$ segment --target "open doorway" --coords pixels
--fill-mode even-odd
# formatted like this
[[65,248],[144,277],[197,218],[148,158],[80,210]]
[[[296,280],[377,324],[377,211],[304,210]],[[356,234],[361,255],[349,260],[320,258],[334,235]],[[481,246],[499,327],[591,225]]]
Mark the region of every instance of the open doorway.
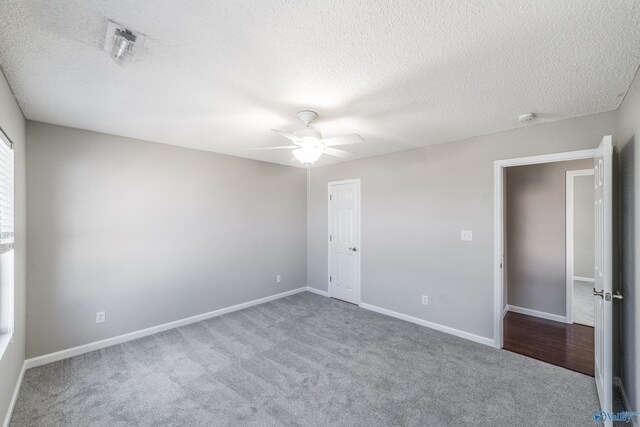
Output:
[[[502,349],[506,340],[505,314],[509,314],[507,284],[508,279],[507,252],[507,212],[505,200],[507,195],[506,178],[507,170],[511,167],[587,159],[593,160],[594,216],[594,286],[592,295],[594,299],[594,326],[589,336],[593,337],[593,355],[594,377],[601,410],[610,413],[613,407],[613,304],[624,297],[618,292],[614,292],[613,229],[614,206],[613,201],[613,185],[614,177],[612,136],[606,135],[596,149],[500,160],[494,161],[494,346]],[[576,328],[591,328],[587,326],[574,323],[559,322],[540,318],[540,322],[552,322],[559,330],[554,336],[571,335]],[[562,345],[558,346],[549,339],[550,332],[538,334],[546,340],[546,345],[561,349]],[[609,420],[604,423],[609,426],[613,424]],[[564,346],[568,351],[573,346]],[[552,240],[557,241],[559,237],[555,236]],[[566,311],[566,292],[564,302]],[[544,346],[539,344],[536,349]],[[535,342],[537,338],[530,338]],[[533,328],[538,331],[543,329]]]
[[[582,279],[593,278],[594,259],[593,248],[586,247],[594,236],[593,215],[589,216],[593,209],[594,190],[592,181],[583,188],[579,180],[579,191],[567,192],[567,177],[592,166],[592,158],[508,167],[505,173],[504,227],[505,235],[505,276],[506,302],[504,320],[504,349],[589,375],[594,376],[593,294],[590,287],[585,289],[585,281],[575,280],[574,269],[580,269]],[[576,203],[575,196],[584,196],[580,203]],[[582,324],[572,322],[574,317],[581,319]]]

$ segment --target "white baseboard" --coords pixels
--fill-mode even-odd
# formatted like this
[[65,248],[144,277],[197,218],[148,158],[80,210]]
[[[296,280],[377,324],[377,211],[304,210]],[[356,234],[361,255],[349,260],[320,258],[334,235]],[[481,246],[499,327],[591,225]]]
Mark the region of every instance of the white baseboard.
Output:
[[578,276],[573,276],[573,280],[576,281],[582,281],[586,282],[595,283],[595,279],[594,278],[590,278]]
[[[372,311],[392,317],[413,323],[443,332],[466,339],[493,347],[494,347],[494,340],[489,338],[484,337],[449,327],[397,312],[362,302],[357,305],[364,309]],[[328,291],[323,291],[307,286],[307,291],[323,296],[328,297],[330,296]]]
[[402,320],[417,324],[423,326],[459,337],[490,346],[494,348],[494,340],[467,332],[418,318],[369,304],[360,302],[359,307],[382,314]]
[[503,318],[509,310],[509,306],[507,305],[506,304],[503,310]]
[[[631,405],[622,380],[620,377],[614,377],[613,382],[614,386],[617,386],[620,390],[622,396],[623,402],[625,408],[624,410],[628,412],[633,412],[635,408]],[[633,427],[640,427],[640,417],[632,417],[630,422]]]
[[152,327],[118,336],[63,350],[56,352],[32,358],[26,360],[25,363],[27,369],[47,364],[93,351],[140,338],[175,328],[205,320],[225,314],[257,305],[292,295],[306,291],[309,288],[303,287],[243,303],[175,321]]
[[26,368],[26,361],[22,363],[22,367],[13,392],[2,426],[4,427],[8,427],[11,419],[16,402],[19,394],[20,388],[22,383]]
[[306,288],[307,291],[326,297],[328,297],[330,296],[328,291],[319,290],[319,289],[308,286]]
[[513,312],[532,316],[549,320],[565,323],[567,322],[567,317],[555,314],[540,311],[511,305],[507,305],[507,310]]

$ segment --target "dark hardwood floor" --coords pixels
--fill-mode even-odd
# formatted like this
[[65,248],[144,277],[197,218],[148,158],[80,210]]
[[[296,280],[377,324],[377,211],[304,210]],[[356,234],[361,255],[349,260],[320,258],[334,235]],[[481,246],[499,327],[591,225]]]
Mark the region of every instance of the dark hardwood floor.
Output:
[[578,324],[566,324],[508,311],[504,318],[504,336],[503,345],[504,349],[588,375],[594,376],[594,328]]

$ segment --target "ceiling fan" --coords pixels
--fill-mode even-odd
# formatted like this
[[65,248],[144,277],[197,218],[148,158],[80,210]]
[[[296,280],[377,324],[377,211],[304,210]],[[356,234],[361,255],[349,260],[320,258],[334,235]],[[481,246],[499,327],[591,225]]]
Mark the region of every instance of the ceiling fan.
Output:
[[297,117],[305,124],[304,128],[292,131],[271,130],[277,133],[292,141],[295,145],[273,147],[255,148],[255,150],[292,149],[292,153],[295,159],[301,162],[304,166],[308,167],[316,161],[323,154],[342,159],[346,159],[352,157],[353,153],[331,147],[364,142],[363,138],[357,134],[353,134],[323,139],[321,133],[314,129],[310,128],[310,124],[319,116],[316,112],[308,110],[304,110],[297,113]]

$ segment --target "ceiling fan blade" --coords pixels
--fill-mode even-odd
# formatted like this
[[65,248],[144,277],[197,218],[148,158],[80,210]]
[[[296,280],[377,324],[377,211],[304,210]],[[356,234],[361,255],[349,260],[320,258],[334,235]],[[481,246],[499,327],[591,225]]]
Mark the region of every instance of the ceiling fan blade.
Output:
[[323,143],[328,147],[334,146],[351,144],[360,143],[364,142],[364,140],[360,135],[356,134],[347,135],[329,138],[323,140]]
[[269,147],[251,148],[247,149],[248,151],[263,150],[283,149],[287,149],[298,148],[300,147],[296,145],[293,145],[289,146],[283,146]]
[[294,142],[296,142],[296,143],[300,141],[300,139],[291,132],[287,131],[282,131],[280,130],[270,129],[274,132],[289,139]]
[[354,153],[353,153],[338,149],[327,147],[325,147],[324,152],[324,154],[338,158],[343,159],[350,159],[356,156],[355,155]]

